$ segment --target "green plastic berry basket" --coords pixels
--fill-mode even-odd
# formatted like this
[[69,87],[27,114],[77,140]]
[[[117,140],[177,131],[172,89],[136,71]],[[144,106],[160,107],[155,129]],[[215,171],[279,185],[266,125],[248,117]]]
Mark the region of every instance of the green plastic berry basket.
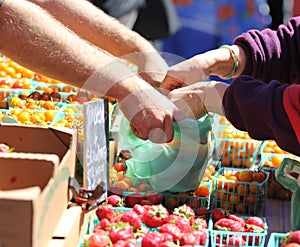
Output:
[[[265,218],[261,217],[263,220],[265,224],[264,232],[262,233],[250,232],[235,232],[231,231],[215,230],[214,228],[214,224],[212,219],[210,216],[209,224],[210,242],[210,246],[215,247],[233,246],[229,245],[228,241],[231,236],[236,236],[243,239],[245,241],[245,245],[242,246],[253,247],[261,247],[265,246],[266,239],[268,232],[268,228],[267,223]],[[249,217],[247,216],[242,216],[245,220]],[[235,246],[241,246],[239,245],[233,245]],[[276,246],[271,246],[274,247]]]
[[267,247],[281,247],[281,239],[283,239],[288,234],[284,233],[271,233],[271,234],[268,241]]
[[[82,238],[77,246],[78,247],[85,247],[85,240],[89,238],[93,233],[93,231],[95,227],[99,222],[99,220],[96,215],[95,217],[91,217],[89,220],[87,231],[84,237]],[[209,229],[206,230],[207,237],[205,245],[196,245],[193,247],[209,247],[210,240]],[[117,211],[124,212],[133,210],[131,209],[133,208],[123,207],[114,207],[114,210]],[[141,246],[141,240],[135,240],[134,242]],[[159,229],[157,228],[147,228],[151,231],[156,231]],[[143,227],[147,227],[146,228],[148,227],[144,225]]]
[[246,169],[228,168],[223,167],[214,175],[215,192],[215,196],[214,200],[215,207],[222,208],[226,210],[234,212],[243,215],[255,215],[261,207],[265,201],[267,197],[268,186],[268,182],[269,173],[264,171],[261,172],[264,173],[264,178],[259,181],[246,182],[232,179],[229,179],[228,174],[232,174],[233,176],[237,173],[245,170]]
[[281,200],[291,200],[292,195],[291,191],[283,187],[276,179],[275,174],[275,170],[278,168],[274,166],[270,166],[272,163],[273,158],[275,157],[275,161],[278,163],[280,160],[291,156],[286,154],[268,153],[263,153],[262,152],[260,161],[258,166],[264,171],[268,172],[269,173],[268,184],[268,190],[267,197],[269,198]]
[[216,125],[214,132],[214,141],[215,145],[214,147],[213,158],[221,162],[223,167],[246,168],[253,168],[258,158],[261,142],[253,139],[249,137],[248,133],[236,129],[232,126],[220,125]]
[[179,193],[164,192],[163,195],[162,205],[171,210],[177,207],[185,204],[190,206],[195,212],[197,208],[203,207],[208,209],[211,203],[211,199],[213,198],[214,190],[214,184],[213,180],[208,181],[210,182],[201,182],[202,185],[206,185],[209,189],[209,195],[207,196],[197,196],[192,193],[194,192],[177,192]]

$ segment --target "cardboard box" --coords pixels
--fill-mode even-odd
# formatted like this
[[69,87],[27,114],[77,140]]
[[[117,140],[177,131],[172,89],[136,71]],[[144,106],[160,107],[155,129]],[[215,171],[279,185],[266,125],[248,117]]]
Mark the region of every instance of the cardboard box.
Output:
[[63,129],[48,127],[39,127],[12,125],[0,125],[0,143],[4,143],[13,148],[15,152],[9,153],[0,153],[0,246],[13,247],[17,246],[28,247],[36,247],[47,246],[61,217],[67,208],[69,200],[69,195],[68,184],[69,176],[74,176],[76,157],[76,147],[77,143],[76,130],[72,129]]
[[66,210],[60,220],[54,232],[52,239],[47,246],[48,247],[75,247],[78,245],[79,241],[80,229],[81,229],[80,225],[80,221],[82,214],[82,207],[80,206],[72,206]]

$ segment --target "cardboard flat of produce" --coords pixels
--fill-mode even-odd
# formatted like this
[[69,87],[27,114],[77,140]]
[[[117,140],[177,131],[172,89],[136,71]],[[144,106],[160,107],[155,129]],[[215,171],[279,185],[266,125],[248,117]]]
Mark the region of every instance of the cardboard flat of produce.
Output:
[[0,153],[0,216],[1,220],[0,229],[0,246],[15,246],[30,247],[47,246],[62,215],[67,208],[69,200],[68,186],[69,176],[74,176],[76,156],[76,131],[69,129],[58,129],[50,127],[39,127],[12,125],[0,125],[0,143],[4,143],[15,150],[10,153]]

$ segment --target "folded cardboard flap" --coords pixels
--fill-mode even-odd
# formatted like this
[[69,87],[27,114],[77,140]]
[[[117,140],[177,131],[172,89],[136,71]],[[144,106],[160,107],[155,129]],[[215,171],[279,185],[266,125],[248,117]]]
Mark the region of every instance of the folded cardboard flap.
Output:
[[24,125],[25,126],[10,124],[0,124],[0,143],[4,143],[13,148],[15,152],[34,153],[53,154],[57,154],[61,161],[66,153],[72,146],[72,142],[77,140],[71,140],[76,136],[71,133],[77,130],[72,129],[60,130],[57,128],[38,126],[33,127]]
[[59,164],[59,159],[57,155],[39,154],[13,153],[0,153],[0,190],[15,190],[38,186],[42,191],[50,180],[55,174]]

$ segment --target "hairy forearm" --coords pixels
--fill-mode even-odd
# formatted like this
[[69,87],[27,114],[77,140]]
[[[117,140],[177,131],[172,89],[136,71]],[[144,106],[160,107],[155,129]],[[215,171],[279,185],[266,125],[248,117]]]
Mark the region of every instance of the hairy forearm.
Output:
[[30,0],[50,12],[58,20],[68,27],[77,34],[97,46],[98,46],[114,55],[119,57],[128,54],[136,52],[151,52],[155,51],[154,47],[145,39],[137,33],[133,32],[114,18],[106,14],[97,7],[96,7],[91,3],[85,0],[77,1],[79,0],[46,0],[42,1],[38,0]]
[[[6,0],[0,10],[0,52],[26,67],[50,77],[63,81],[69,82],[75,86],[90,89],[99,94],[114,97],[121,98],[130,93],[130,91],[138,90],[139,85],[131,86],[128,82],[133,75],[130,70],[121,65],[116,59],[97,49],[67,30],[66,28],[41,9],[35,5],[26,1]],[[117,75],[124,75],[118,79]]]

